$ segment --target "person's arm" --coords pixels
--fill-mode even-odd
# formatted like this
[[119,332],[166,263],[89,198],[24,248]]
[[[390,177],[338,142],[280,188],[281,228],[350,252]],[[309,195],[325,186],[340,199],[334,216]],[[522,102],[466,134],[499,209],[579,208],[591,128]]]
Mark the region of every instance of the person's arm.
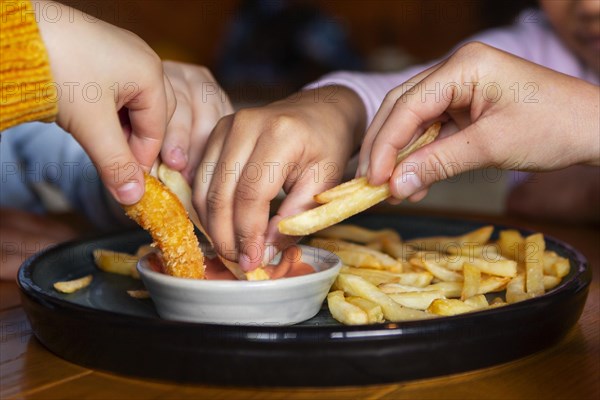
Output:
[[[529,9],[522,12],[511,26],[490,29],[478,33],[457,44],[447,55],[451,54],[459,48],[470,42],[480,42],[565,74],[580,78],[596,84],[598,80],[597,74],[582,65],[580,61],[564,44],[552,29],[542,11],[534,9]],[[366,111],[366,126],[370,125],[378,109],[389,91],[404,83],[411,86],[418,82],[412,82],[411,78],[441,61],[436,60],[411,67],[401,71],[389,73],[373,73],[340,71],[331,73],[308,85],[307,89],[314,89],[330,85],[344,86],[354,91],[360,98]],[[517,89],[524,95],[530,93],[521,86]]]
[[[1,105],[3,116],[7,110],[10,119],[3,123],[3,128],[26,120],[39,119],[50,120],[57,110],[56,122],[79,141],[98,168],[101,178],[112,195],[123,204],[134,204],[143,194],[143,170],[149,170],[159,153],[167,125],[175,107],[175,97],[169,80],[163,72],[161,61],[151,48],[136,35],[58,3],[42,0],[31,1],[2,1],[2,32],[20,24],[27,26],[28,35],[17,35],[17,40],[8,34],[2,38],[2,59],[11,61],[6,67],[11,75],[3,76]],[[33,74],[19,66],[29,65],[28,57],[32,58],[31,63],[43,66],[43,74]],[[57,10],[58,19],[49,20],[42,11],[50,7]],[[36,114],[38,108],[52,110],[42,116]],[[130,128],[124,130],[120,119],[128,121]],[[13,107],[15,98],[26,100]],[[17,91],[9,97],[5,95],[9,89]],[[48,60],[52,77],[48,77]]]
[[0,87],[1,93],[0,132],[12,126],[29,121],[42,121],[49,122],[54,120],[58,111],[57,91],[53,81],[48,56],[38,29],[31,1],[16,1],[0,0]]
[[[464,46],[446,60],[415,77],[419,84],[408,92],[400,88],[391,91],[384,101],[368,131],[361,152],[359,171],[365,171],[371,184],[378,185],[389,180],[392,194],[399,199],[419,200],[425,195],[429,186],[435,182],[468,170],[490,166],[506,169],[534,170],[538,171],[559,169],[574,164],[600,165],[600,143],[598,139],[600,104],[599,88],[582,80],[565,75],[480,43],[472,43]],[[396,153],[435,120],[446,121],[439,139],[415,152],[395,167]],[[528,82],[536,88],[535,96],[517,98],[511,88],[516,83]],[[450,89],[436,100],[435,96],[427,96],[426,89],[437,85],[443,87],[449,85]]]

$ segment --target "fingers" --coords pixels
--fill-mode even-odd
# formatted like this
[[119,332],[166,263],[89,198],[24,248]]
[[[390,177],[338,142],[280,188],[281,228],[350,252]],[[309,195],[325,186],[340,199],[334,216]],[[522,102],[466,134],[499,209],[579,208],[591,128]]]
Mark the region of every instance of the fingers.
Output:
[[233,118],[225,118],[219,122],[210,138],[204,155],[198,169],[194,182],[194,203],[208,235],[212,238],[216,250],[224,257],[236,262],[238,250],[234,235],[233,218],[233,206],[235,190],[243,167],[250,156],[254,147],[255,140],[248,136],[254,131],[251,126],[237,123]]
[[[267,232],[269,221],[270,202],[276,197],[290,175],[294,173],[294,178],[298,178],[296,168],[301,145],[279,146],[274,146],[268,135],[265,139],[259,140],[253,153],[244,167],[235,191],[233,214],[234,229],[235,239],[240,252],[239,264],[242,269],[248,271],[268,262],[279,250],[285,248],[289,240],[282,240],[284,236],[278,235],[274,236],[272,232]],[[306,190],[305,194],[310,196]]]
[[198,99],[201,93],[196,92],[192,94],[193,98],[192,111],[192,122],[190,142],[188,152],[188,163],[182,172],[187,179],[192,180],[205,149],[209,137],[213,129],[221,118],[232,113],[233,110],[227,99],[226,104],[206,104]]
[[[90,107],[82,110],[82,114],[86,116],[85,120],[78,119],[72,125],[71,132],[77,136],[78,140],[97,168],[100,176],[107,189],[119,203],[127,205],[136,203],[144,193],[144,184],[143,171],[136,157],[130,148],[126,137],[123,133],[114,104],[110,103],[100,106]],[[154,146],[150,146],[151,150],[156,152],[154,158],[158,153],[158,148],[154,150]],[[146,148],[138,145],[138,152]]]
[[[382,103],[367,131],[361,149],[359,157],[359,165],[357,171],[357,176],[366,176],[369,165],[373,142],[386,121],[388,116],[397,105],[398,98],[405,94],[409,94],[415,92],[415,86],[437,69],[443,64],[439,63],[423,71],[398,87],[389,92]],[[405,145],[410,142],[411,137],[407,135],[405,138]],[[379,181],[379,184],[384,183]]]
[[167,164],[170,168],[180,171],[186,167],[188,162],[188,151],[190,144],[193,121],[193,111],[191,107],[191,100],[185,92],[177,89],[175,93],[178,100],[176,109],[171,119],[167,128],[164,143],[161,152],[162,161]]
[[427,194],[427,188],[437,181],[443,180],[466,171],[487,166],[490,162],[486,158],[486,152],[482,150],[478,140],[481,134],[478,124],[473,124],[455,134],[433,142],[415,152],[395,168],[390,179],[390,189],[393,196],[399,199],[408,198],[412,201],[419,201]]
[[175,111],[176,101],[173,89],[168,79],[160,70],[160,75],[154,74],[151,79],[141,90],[139,94],[125,104],[129,110],[129,118],[131,123],[132,131],[129,141],[131,151],[144,170],[149,171],[160,151],[168,122]]
[[201,66],[169,61],[164,61],[163,66],[172,83],[177,99],[177,109],[168,127],[164,145],[161,154],[164,162],[172,168],[179,170],[191,182],[202,156],[208,137],[218,121],[225,115],[231,114],[233,110],[228,98],[207,68]]

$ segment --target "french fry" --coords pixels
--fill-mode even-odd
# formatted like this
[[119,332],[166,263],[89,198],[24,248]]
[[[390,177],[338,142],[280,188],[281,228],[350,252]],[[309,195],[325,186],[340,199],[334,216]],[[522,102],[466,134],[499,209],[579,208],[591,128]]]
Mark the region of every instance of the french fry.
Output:
[[370,254],[356,250],[339,250],[334,252],[342,261],[343,264],[359,268],[383,269],[381,264],[379,260],[374,256]]
[[448,246],[446,249],[447,252],[451,254],[458,254],[470,257],[471,258],[479,258],[488,261],[494,262],[498,260],[503,258],[500,252],[498,245],[491,243],[492,244],[477,245],[465,244],[461,246]]
[[544,275],[543,278],[543,285],[545,290],[549,290],[555,287],[560,283],[561,279],[560,277],[549,275]]
[[506,305],[509,303],[507,303],[500,297],[496,297],[490,302],[490,306],[495,306]]
[[561,279],[567,275],[569,275],[568,274],[570,270],[570,263],[568,259],[559,256],[557,260],[553,265],[552,267],[553,275]]
[[554,275],[554,272],[553,267],[558,258],[559,257],[557,253],[553,251],[544,251],[543,258],[543,273],[546,275]]
[[487,294],[487,293],[500,291],[505,289],[507,284],[510,282],[511,278],[509,277],[503,277],[491,276],[481,280],[479,286],[479,290],[477,294]]
[[552,251],[545,251],[543,256],[544,264],[544,275],[550,275],[555,276],[561,278],[567,275],[570,269],[569,260],[563,257],[560,257],[556,252]]
[[366,247],[371,249],[373,250],[382,251],[383,249],[381,242],[377,241],[373,241],[375,242],[370,242],[365,244]]
[[544,262],[545,242],[542,234],[538,233],[529,236],[525,238],[526,260],[525,259],[526,268],[525,283],[526,291],[529,295],[536,296],[544,294],[543,272],[544,266]]
[[354,179],[340,184],[330,189],[318,194],[313,197],[315,201],[320,204],[325,204],[330,202],[335,199],[350,195],[356,189],[363,186],[367,183],[367,179],[365,177]]
[[358,268],[346,266],[343,266],[340,272],[359,276],[365,279],[375,285],[379,285],[385,283],[397,283],[419,287],[423,287],[429,285],[434,276],[431,273],[427,272],[394,273],[386,271],[363,268]]
[[446,298],[442,291],[431,290],[429,291],[412,292],[402,293],[398,293],[388,294],[389,297],[396,302],[405,307],[421,310],[426,310],[432,302],[436,299]]
[[507,303],[513,303],[522,301],[534,297],[525,291],[525,279],[524,275],[519,275],[514,278],[507,284],[506,291],[506,295],[505,295]]
[[445,268],[439,264],[432,261],[424,260],[423,264],[427,270],[435,277],[443,281],[458,282],[463,281],[463,276],[458,273]]
[[137,263],[139,259],[138,257],[127,253],[117,252],[105,249],[94,249],[92,253],[96,266],[100,269],[105,272],[129,276],[139,279],[139,275],[136,268]]
[[127,290],[127,294],[131,297],[137,299],[145,299],[150,298],[150,295],[148,291],[146,290]]
[[[372,186],[363,178],[356,178],[360,183],[346,183],[350,185],[358,185],[341,197],[335,197],[329,202],[312,209],[290,217],[284,218],[279,222],[278,227],[280,232],[287,235],[300,236],[311,234],[342,221],[353,215],[363,211],[391,196],[388,183],[378,186]],[[422,135],[415,141],[399,152],[396,163],[400,162],[414,151],[434,140],[437,136],[441,127],[441,123],[435,123]]]
[[478,245],[484,245],[490,238],[493,231],[493,226],[485,226],[475,230],[459,236],[440,236],[414,239],[406,241],[406,243],[420,250],[433,251],[440,251],[445,252],[452,247],[462,247],[468,244],[473,246]]
[[90,285],[94,277],[90,274],[80,278],[68,281],[61,281],[54,283],[53,287],[58,291],[62,293],[69,294],[73,293],[86,287]]
[[346,256],[349,261],[343,263],[358,267],[365,267],[377,269],[381,269],[393,272],[402,272],[402,262],[397,260],[382,252],[369,248],[365,246],[337,239],[325,239],[315,238],[310,241],[311,246],[324,249],[332,252],[336,254],[341,258]]
[[489,306],[489,304],[484,294],[480,294],[465,299],[463,300],[465,304],[473,307],[476,309],[481,309],[485,308]]
[[525,253],[524,243],[524,239],[518,230],[501,230],[499,233],[499,238],[497,242],[500,250],[501,255],[506,258],[514,260],[518,262],[524,261]]
[[384,318],[383,313],[381,306],[369,300],[365,299],[361,297],[352,296],[346,298],[346,301],[362,309],[367,315],[368,319],[368,323],[379,323],[384,322]]
[[476,267],[466,262],[463,266],[463,287],[461,293],[461,300],[463,301],[474,296],[479,292],[479,288],[481,280],[481,271]]
[[[494,243],[489,241],[493,228],[488,226],[454,237],[441,237],[417,239],[409,244],[392,235],[386,235],[384,229],[378,231],[355,229],[345,224],[338,234],[334,227],[327,230],[332,237],[328,240],[321,238],[313,239],[312,244],[337,252],[346,261],[355,266],[344,265],[332,289],[341,292],[345,302],[356,306],[368,314],[368,323],[381,322],[379,309],[387,321],[403,321],[443,315],[453,315],[498,307],[535,297],[557,286],[570,270],[570,261],[551,251],[546,251],[543,235],[538,234],[523,238],[518,231],[510,230],[501,231],[501,239]],[[396,261],[402,265],[402,272],[379,269],[383,259],[389,264]],[[504,291],[504,297],[497,297],[489,303],[485,294]],[[537,285],[543,289],[529,292]],[[378,238],[373,233],[382,233]],[[366,245],[355,244],[364,241]],[[345,254],[351,254],[354,261]]]
[[433,291],[440,292],[444,297],[451,298],[460,297],[462,289],[462,282],[439,282],[437,283],[428,285],[423,287],[419,287],[394,283],[386,283],[378,286],[381,291],[387,294],[409,293],[416,292],[424,292]]
[[468,262],[479,269],[482,273],[486,273],[486,274],[504,277],[515,277],[517,274],[517,264],[515,261],[506,259],[499,260],[495,262],[491,262],[481,259],[476,258]]
[[369,321],[367,313],[359,307],[346,301],[342,290],[338,290],[329,293],[327,297],[328,307],[333,318],[345,325],[358,325],[367,324]]
[[477,309],[475,306],[467,304],[461,300],[455,299],[435,299],[430,305],[427,310],[429,313],[442,316],[450,316],[476,311]]
[[385,319],[393,322],[431,318],[430,315],[422,311],[403,307],[397,303],[371,283],[356,275],[340,273],[337,278],[338,284],[345,292],[353,296],[358,296],[371,301],[381,306]]
[[461,282],[438,282],[425,287],[424,289],[431,290],[441,291],[445,297],[450,298],[456,298],[461,296],[463,283]]
[[414,247],[405,244],[398,240],[385,236],[380,239],[381,246],[382,246],[381,250],[387,253],[391,256],[399,260],[406,260],[417,252]]
[[315,237],[334,239],[338,239],[365,244],[378,241],[384,237],[388,238],[391,237],[400,242],[400,237],[397,232],[391,229],[373,230],[349,224],[336,224],[338,225],[331,226],[315,233]]

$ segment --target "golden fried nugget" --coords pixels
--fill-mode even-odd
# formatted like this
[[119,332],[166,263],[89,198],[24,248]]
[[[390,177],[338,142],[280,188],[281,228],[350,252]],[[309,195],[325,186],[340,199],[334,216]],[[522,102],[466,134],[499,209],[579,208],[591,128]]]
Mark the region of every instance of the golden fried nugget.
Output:
[[145,193],[140,201],[133,205],[123,207],[129,217],[150,233],[158,248],[162,251],[165,271],[169,275],[185,278],[203,279],[205,275],[204,257],[202,252],[192,224],[188,217],[188,215],[180,201],[170,190],[157,179],[149,174],[145,174]]

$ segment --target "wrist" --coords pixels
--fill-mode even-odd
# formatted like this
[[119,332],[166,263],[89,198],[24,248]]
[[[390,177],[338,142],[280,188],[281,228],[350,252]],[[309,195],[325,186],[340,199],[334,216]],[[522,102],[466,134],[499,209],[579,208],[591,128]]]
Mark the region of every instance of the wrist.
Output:
[[341,105],[340,110],[349,124],[349,128],[352,132],[353,146],[352,144],[353,154],[359,151],[363,141],[366,130],[366,121],[367,115],[365,106],[358,94],[351,89],[344,86],[337,86],[340,94],[340,101]]
[[582,101],[575,102],[577,107],[573,111],[574,134],[580,139],[576,141],[578,148],[575,154],[582,152],[582,159],[578,160],[579,163],[597,166],[600,166],[600,121],[598,117],[600,110],[600,94],[599,96],[600,87],[586,82],[581,82],[583,87],[577,92]]
[[314,110],[319,114],[313,117],[318,118],[323,121],[326,121],[337,130],[344,134],[344,140],[350,141],[351,145],[351,154],[358,152],[362,143],[366,129],[366,109],[360,97],[352,89],[339,85],[329,85],[321,87],[303,90],[291,96],[289,100],[297,101],[300,104],[305,104],[309,110]]

